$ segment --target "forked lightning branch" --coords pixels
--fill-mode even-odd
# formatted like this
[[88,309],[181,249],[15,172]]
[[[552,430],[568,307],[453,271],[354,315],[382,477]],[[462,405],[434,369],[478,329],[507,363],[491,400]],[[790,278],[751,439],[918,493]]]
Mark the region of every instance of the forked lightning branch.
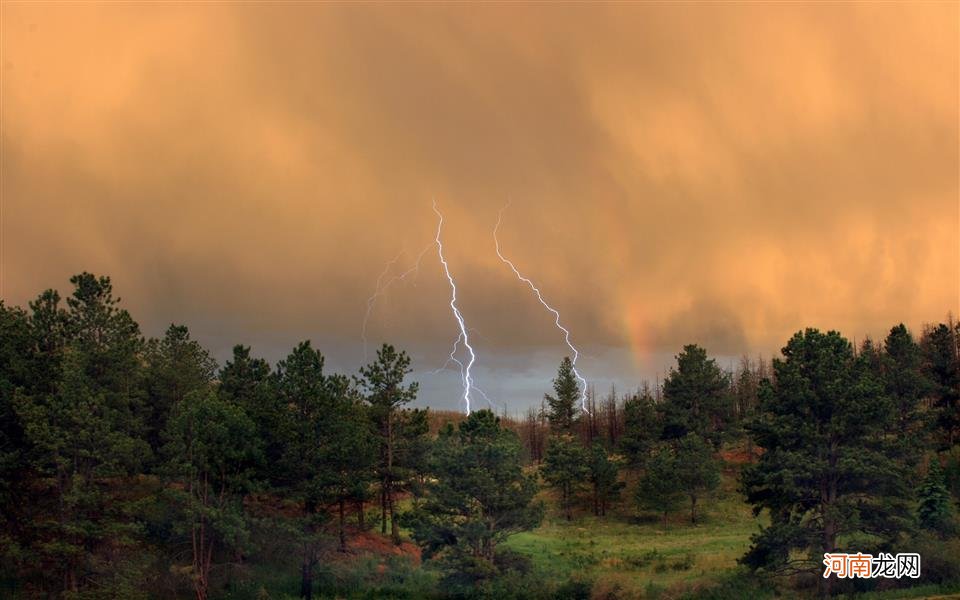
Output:
[[[449,307],[459,330],[446,362],[432,373],[440,372],[451,362],[458,366],[463,390],[462,399],[465,412],[469,415],[472,409],[471,392],[476,392],[491,406],[497,405],[474,381],[472,369],[477,360],[476,352],[470,341],[470,329],[458,304],[457,285],[443,250],[442,233],[444,218],[435,200],[431,206],[438,218],[436,233],[434,240],[440,265],[450,289]],[[563,335],[563,341],[570,350],[573,373],[579,383],[580,405],[583,412],[587,413],[587,381],[576,368],[581,351],[572,343],[570,330],[562,324],[560,312],[545,300],[541,291],[530,278],[523,275],[513,262],[504,255],[498,235],[504,211],[508,208],[509,204],[499,211],[496,224],[493,231],[494,247],[498,258],[508,267],[518,280],[530,288],[541,305],[553,316],[555,326]],[[390,260],[377,279],[374,293],[368,298],[361,331],[365,358],[367,349],[367,325],[376,300],[385,293],[392,283],[405,280],[410,274],[418,272],[422,258],[431,247],[427,246],[418,256],[413,266],[400,274],[386,278],[403,253]]]

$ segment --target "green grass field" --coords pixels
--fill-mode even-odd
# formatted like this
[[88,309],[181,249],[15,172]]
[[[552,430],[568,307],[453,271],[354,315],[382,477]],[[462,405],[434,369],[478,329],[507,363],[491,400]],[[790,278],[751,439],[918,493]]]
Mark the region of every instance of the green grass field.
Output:
[[633,485],[628,485],[621,502],[603,518],[580,514],[569,523],[552,508],[557,505],[548,494],[544,494],[548,513],[543,525],[536,530],[515,535],[505,544],[510,548],[530,556],[538,570],[558,579],[579,576],[596,581],[598,586],[621,590],[629,594],[653,590],[698,587],[713,585],[735,569],[737,560],[748,548],[750,535],[758,530],[759,523],[737,492],[734,474],[725,473],[721,487],[712,497],[701,500],[698,523],[691,525],[687,512],[672,514],[665,527],[657,515],[637,515],[630,495]]
[[[512,536],[505,546],[531,557],[537,570],[551,579],[561,581],[574,577],[593,581],[593,598],[671,598],[692,597],[752,599],[796,596],[796,590],[780,590],[779,594],[743,575],[736,562],[748,550],[751,535],[757,532],[765,517],[755,517],[737,489],[737,469],[728,466],[723,475],[720,488],[710,497],[700,501],[698,524],[690,524],[688,511],[671,514],[666,527],[657,515],[637,514],[632,497],[635,484],[629,480],[621,501],[602,519],[581,511],[568,523],[556,508],[557,504],[549,490],[540,494],[547,507],[547,517],[538,529]],[[859,599],[923,598],[960,600],[957,587],[928,586],[859,595]]]

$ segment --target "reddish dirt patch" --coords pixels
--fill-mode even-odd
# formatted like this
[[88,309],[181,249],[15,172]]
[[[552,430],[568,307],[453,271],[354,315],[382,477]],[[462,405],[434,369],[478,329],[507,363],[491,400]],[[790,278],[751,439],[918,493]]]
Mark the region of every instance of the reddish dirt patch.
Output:
[[393,543],[389,536],[383,536],[378,533],[367,531],[358,532],[350,528],[347,532],[347,546],[350,554],[384,557],[391,556],[408,556],[419,566],[421,559],[421,549],[411,542],[405,540],[398,545]]
[[762,449],[754,447],[750,452],[747,448],[734,448],[721,451],[720,454],[723,460],[728,464],[739,465],[755,462],[758,457],[762,455]]
[[[347,553],[331,552],[329,557],[333,560],[350,560],[360,557],[371,557],[386,558],[392,556],[408,556],[418,565],[421,561],[421,549],[410,541],[403,541],[398,545],[393,543],[389,536],[383,536],[376,530],[361,530],[354,524],[346,525]],[[244,499],[245,505],[252,514],[263,516],[283,516],[289,518],[295,518],[302,515],[303,509],[300,504],[276,496],[265,494],[253,494]],[[322,529],[329,537],[332,545],[338,534],[336,514],[334,508],[325,509],[332,515]],[[407,494],[397,494],[398,501]]]

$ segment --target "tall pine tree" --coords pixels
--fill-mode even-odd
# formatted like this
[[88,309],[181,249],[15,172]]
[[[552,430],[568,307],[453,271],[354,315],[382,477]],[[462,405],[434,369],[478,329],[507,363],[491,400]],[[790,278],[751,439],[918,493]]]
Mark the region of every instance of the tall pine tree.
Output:
[[[822,333],[812,328],[796,334],[782,350],[783,359],[774,360],[775,383],[763,385],[759,416],[749,427],[757,445],[765,450],[758,462],[743,469],[742,486],[756,513],[767,509],[771,522],[752,538],[752,546],[742,561],[753,569],[777,570],[802,569],[819,572],[823,553],[844,550],[846,542],[868,534],[876,548],[857,547],[850,550],[889,550],[909,521],[909,496],[907,471],[897,459],[896,441],[888,435],[889,424],[895,420],[895,407],[871,369],[854,356],[851,344],[836,332]],[[828,592],[833,578],[822,579],[823,592]]]
[[727,419],[729,398],[727,378],[713,359],[709,359],[705,350],[697,345],[687,345],[677,357],[677,367],[671,370],[664,383],[664,419],[663,436],[667,439],[678,439],[692,432],[713,443],[715,447],[719,447],[721,434]]
[[416,398],[418,387],[416,382],[404,385],[405,378],[412,371],[409,358],[405,352],[396,350],[392,345],[384,344],[378,351],[376,361],[360,369],[360,377],[357,382],[370,408],[370,413],[379,441],[379,456],[378,475],[380,482],[381,506],[381,532],[386,535],[388,517],[390,522],[391,536],[395,543],[399,543],[399,525],[395,517],[394,494],[395,483],[400,477],[397,467],[396,457],[399,440],[398,413],[401,408]]
[[489,410],[474,411],[456,430],[451,424],[441,432],[431,454],[430,476],[427,481],[425,502],[403,518],[427,557],[439,555],[445,558],[444,563],[457,579],[481,579],[497,573],[497,547],[512,534],[534,528],[541,522],[543,506],[533,501],[538,487],[534,477],[524,474],[521,462],[521,445],[516,434],[502,427],[499,419]]

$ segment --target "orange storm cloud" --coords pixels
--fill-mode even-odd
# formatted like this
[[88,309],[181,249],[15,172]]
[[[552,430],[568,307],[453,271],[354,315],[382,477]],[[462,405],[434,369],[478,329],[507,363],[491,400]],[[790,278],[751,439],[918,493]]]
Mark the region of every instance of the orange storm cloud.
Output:
[[[900,320],[913,327],[957,311],[960,293],[960,213],[958,209],[958,7],[957,3],[745,4],[220,4],[5,3],[2,18],[3,166],[3,299],[21,305],[47,286],[63,288],[70,274],[83,270],[111,275],[124,302],[152,334],[171,321],[184,322],[213,344],[320,336],[353,345],[375,277],[398,251],[405,269],[432,239],[436,225],[429,203],[435,198],[446,214],[447,257],[460,285],[462,309],[489,352],[562,346],[551,319],[494,255],[492,232],[498,209],[511,200],[500,237],[505,251],[562,313],[579,344],[668,354],[690,341],[727,355],[776,349],[800,327],[837,328],[851,336],[878,335]],[[444,280],[430,252],[416,277],[397,286],[376,306],[371,336],[412,348],[442,346],[453,336]]]

